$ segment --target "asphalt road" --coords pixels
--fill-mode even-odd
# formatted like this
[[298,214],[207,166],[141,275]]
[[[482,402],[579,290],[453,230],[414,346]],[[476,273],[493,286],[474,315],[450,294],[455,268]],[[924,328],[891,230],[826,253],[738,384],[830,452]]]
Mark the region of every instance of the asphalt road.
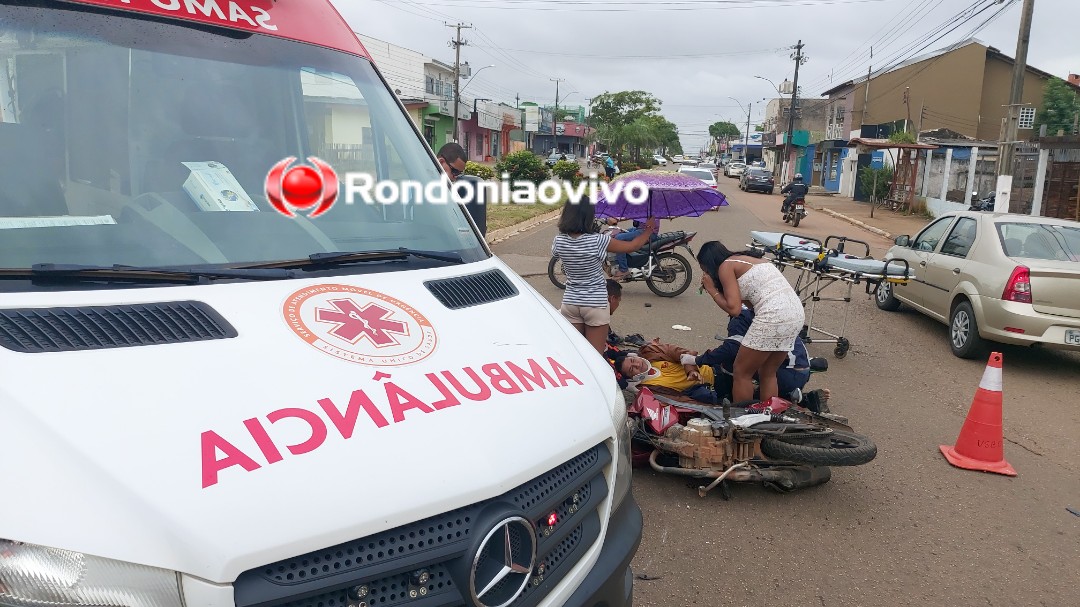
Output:
[[[862,467],[834,468],[830,483],[790,494],[778,494],[757,486],[735,486],[729,502],[715,492],[702,499],[684,478],[636,469],[633,492],[645,515],[645,534],[634,564],[636,606],[729,605],[810,606],[942,605],[959,606],[1080,606],[1080,518],[1065,508],[1080,509],[1080,354],[1003,347],[1005,459],[1019,472],[1015,478],[952,468],[937,447],[955,443],[987,361],[964,361],[951,356],[945,326],[909,310],[888,313],[878,310],[860,285],[855,288],[852,303],[819,302],[812,325],[838,334],[847,309],[846,335],[852,347],[844,360],[833,357],[833,342],[810,344],[811,355],[830,358],[830,371],[815,376],[809,387],[830,387],[834,412],[848,416],[855,429],[873,438],[880,450],[877,459]],[[623,302],[612,321],[619,333],[637,333],[702,350],[717,344],[713,335],[724,332],[727,317],[697,290],[701,276],[694,260],[694,286],[676,299],[659,299],[641,282],[625,284]],[[730,247],[747,244],[750,229],[784,231],[778,208],[782,197],[739,192],[735,181],[720,177],[721,187],[732,204],[704,217],[663,222],[662,229],[697,230],[694,251],[706,240],[719,239]],[[798,232],[819,237],[841,235],[868,241],[877,257],[892,243],[812,210]],[[553,221],[495,246],[497,253],[547,258],[555,228]],[[542,275],[527,280],[557,307],[562,294]],[[671,329],[675,323],[692,327],[689,332]]]

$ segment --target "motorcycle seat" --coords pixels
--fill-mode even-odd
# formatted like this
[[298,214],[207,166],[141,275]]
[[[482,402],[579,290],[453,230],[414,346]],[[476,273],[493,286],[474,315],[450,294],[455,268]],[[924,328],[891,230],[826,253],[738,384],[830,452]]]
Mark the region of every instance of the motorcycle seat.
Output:
[[674,231],[660,234],[656,240],[651,242],[651,246],[654,248],[658,248],[677,241],[684,239],[686,235],[684,231]]

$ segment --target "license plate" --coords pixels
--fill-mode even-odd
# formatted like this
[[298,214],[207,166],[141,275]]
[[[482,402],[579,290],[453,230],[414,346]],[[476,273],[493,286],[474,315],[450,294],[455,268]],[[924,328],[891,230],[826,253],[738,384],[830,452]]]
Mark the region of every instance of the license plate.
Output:
[[797,211],[802,211],[804,210],[804,206],[802,205],[796,205],[795,207]]
[[1065,343],[1069,345],[1080,345],[1080,330],[1077,330],[1066,330],[1065,335]]

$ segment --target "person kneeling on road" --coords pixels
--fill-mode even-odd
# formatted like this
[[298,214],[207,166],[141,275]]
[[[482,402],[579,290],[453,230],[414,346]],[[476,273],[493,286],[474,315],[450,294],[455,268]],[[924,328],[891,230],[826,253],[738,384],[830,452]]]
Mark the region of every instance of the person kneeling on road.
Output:
[[786,214],[791,203],[798,199],[804,199],[810,189],[803,183],[803,176],[800,174],[796,174],[792,182],[783,187],[780,194],[789,194],[785,198],[782,204],[782,214]]
[[[784,398],[818,413],[828,413],[829,409],[827,404],[830,394],[829,389],[821,389],[803,394],[803,389],[809,380],[811,372],[811,361],[802,338],[796,337],[794,347],[788,355],[787,362],[781,366],[777,372],[778,393]],[[721,346],[707,351],[699,356],[696,361],[699,365],[715,368],[717,372],[716,388],[721,397],[730,395],[734,364],[743,337],[749,329],[754,317],[754,312],[745,306],[740,314],[730,319],[727,328],[728,335]]]

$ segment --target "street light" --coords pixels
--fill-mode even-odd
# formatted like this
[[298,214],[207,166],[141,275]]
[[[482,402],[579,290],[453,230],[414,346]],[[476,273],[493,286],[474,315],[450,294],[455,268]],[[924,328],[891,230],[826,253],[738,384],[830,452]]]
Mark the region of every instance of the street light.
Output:
[[[454,92],[454,114],[453,118],[454,132],[454,140],[456,143],[459,139],[459,124],[458,107],[460,102],[461,94],[465,89],[481,71],[490,67],[496,67],[493,65],[488,65],[482,67],[473,73],[472,77],[468,80],[464,86],[458,86],[458,82],[454,82],[455,89]],[[460,73],[456,63],[455,63],[455,74]]]
[[[751,116],[752,102],[748,102],[747,110],[747,125],[744,137],[743,158],[744,163],[748,164],[749,138],[749,133]],[[736,102],[741,110],[742,108],[741,103],[733,97],[728,97]]]
[[466,83],[466,84],[462,86],[459,92],[463,92],[466,87],[475,79],[478,74],[484,70],[496,66],[492,64],[493,65],[487,65],[482,67],[475,71]]

